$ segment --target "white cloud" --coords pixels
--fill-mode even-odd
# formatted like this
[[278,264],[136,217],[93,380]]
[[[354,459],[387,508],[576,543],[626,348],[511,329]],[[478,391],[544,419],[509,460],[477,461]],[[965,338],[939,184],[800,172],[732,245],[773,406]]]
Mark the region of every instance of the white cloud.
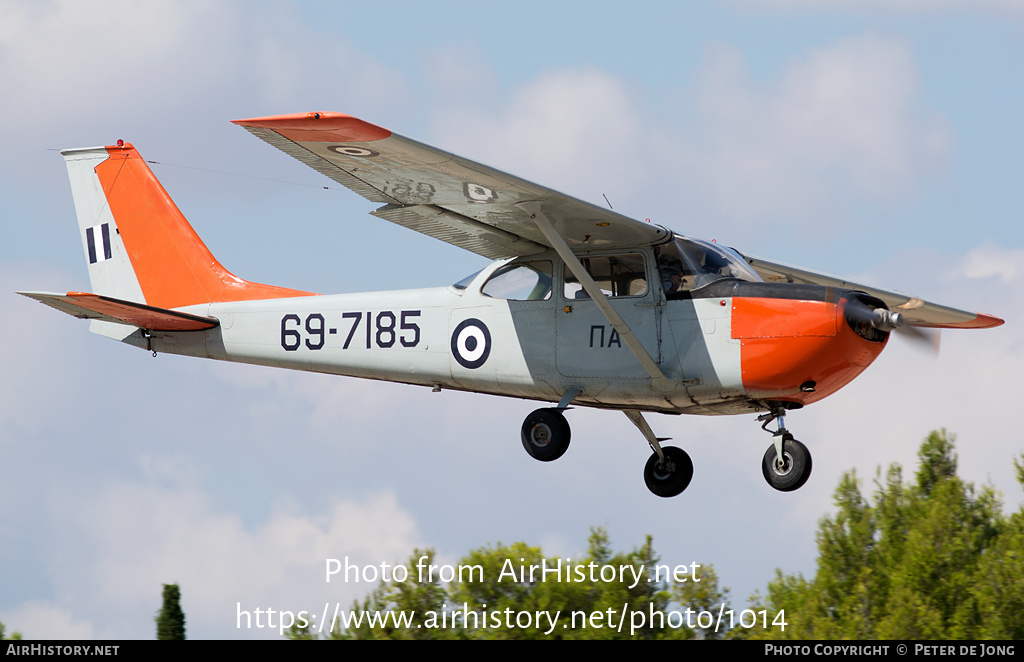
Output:
[[[730,45],[710,47],[691,88],[675,99],[641,104],[642,95],[623,79],[594,69],[566,69],[544,72],[509,95],[456,96],[454,105],[435,115],[434,143],[452,151],[602,205],[601,193],[608,193],[615,207],[639,208],[641,219],[656,210],[669,226],[684,217],[708,227],[712,218],[717,231],[764,231],[766,221],[780,228],[832,233],[842,224],[822,225],[821,218],[841,219],[850,200],[887,202],[913,196],[925,182],[945,174],[954,138],[946,118],[923,105],[916,61],[908,46],[899,40],[869,35],[841,39],[797,56],[764,82],[755,79],[741,51]],[[466,75],[448,57],[436,64],[438,77],[452,85]]]
[[14,294],[16,290],[61,291],[61,285],[73,282],[67,273],[38,264],[15,267],[8,266],[0,267],[0,313],[5,319],[17,322],[0,325],[0,345],[2,349],[4,378],[0,383],[0,428],[9,432],[0,437],[0,449],[8,442],[15,443],[22,434],[51,428],[57,408],[64,413],[77,412],[76,386],[39,367],[44,362],[75,373],[82,364],[83,336],[74,332],[81,331],[80,322],[27,298]]
[[912,54],[902,42],[869,35],[844,39],[802,55],[765,84],[754,80],[742,55],[729,45],[710,49],[694,91],[698,117],[678,153],[682,179],[714,216],[745,221],[768,218],[807,229],[820,224],[820,219],[842,217],[842,208],[850,199],[889,200],[913,194],[922,181],[938,172],[948,159],[952,141],[951,129],[941,116],[920,106],[919,76]]
[[[163,98],[167,105],[178,106],[182,96],[200,90],[213,73],[203,62],[209,54],[208,32],[218,27],[231,24],[226,6],[220,3],[184,2],[137,3],[125,0],[103,3],[76,2],[69,0],[41,3],[6,0],[0,6],[5,18],[0,43],[4,57],[0,59],[0,78],[5,88],[19,93],[5,95],[0,111],[5,115],[61,118],[72,123],[110,109],[112,96],[117,98],[116,107],[124,111],[136,111],[153,103],[154,97]],[[171,58],[178,59],[179,65],[170,69]]]
[[[438,113],[434,119],[436,143],[444,148],[531,179],[542,185],[576,192],[590,198],[601,197],[600,182],[614,181],[616,187],[629,189],[636,184],[633,167],[643,170],[639,146],[643,139],[642,113],[634,104],[624,81],[594,69],[565,69],[540,74],[536,79],[518,89],[507,104],[495,98],[491,107],[468,106]],[[443,72],[446,77],[460,78],[465,74],[452,71],[449,63]]]
[[971,279],[982,279],[997,276],[1003,281],[1017,281],[1024,272],[1024,249],[1005,249],[991,245],[973,248],[963,259],[961,266],[954,272],[953,277],[965,277]]
[[34,600],[21,605],[15,609],[5,612],[3,620],[8,637],[17,631],[27,640],[89,640],[97,638],[92,624],[77,617],[66,609],[59,607],[47,602]]
[[238,609],[321,610],[326,602],[340,602],[344,607],[376,586],[376,582],[325,582],[325,563],[328,558],[346,559],[359,566],[404,563],[412,549],[423,544],[411,515],[398,506],[394,494],[383,493],[360,500],[324,495],[320,509],[303,512],[280,498],[264,520],[246,524],[237,513],[221,510],[202,492],[193,488],[165,488],[123,482],[65,505],[67,512],[57,515],[77,541],[72,555],[68,550],[49,549],[48,564],[62,607],[43,611],[52,618],[33,618],[32,603],[12,610],[11,623],[25,631],[32,625],[32,637],[95,636],[122,638],[151,637],[152,615],[158,609],[161,584],[179,583],[190,638],[222,636],[233,631],[241,638],[279,637],[278,630],[235,629]]
[[[13,176],[24,176],[25,164],[41,158],[40,138],[50,147],[113,142],[118,137],[171,135],[170,145],[193,150],[215,126],[237,117],[318,109],[336,103],[341,90],[356,90],[347,101],[356,105],[348,110],[386,107],[402,84],[402,76],[386,69],[374,58],[357,52],[341,34],[322,34],[302,23],[295,7],[227,1],[167,0],[144,2],[117,0],[102,2],[0,0],[0,89],[0,119],[6,127],[46,127],[44,135],[36,131],[8,131],[2,140],[7,151],[30,156],[9,167]],[[206,162],[217,157],[215,153],[205,153]]]

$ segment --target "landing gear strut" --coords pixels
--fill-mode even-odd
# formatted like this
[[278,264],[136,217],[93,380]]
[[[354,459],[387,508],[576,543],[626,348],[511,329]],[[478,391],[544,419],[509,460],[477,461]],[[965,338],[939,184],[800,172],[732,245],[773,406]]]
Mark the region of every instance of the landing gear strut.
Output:
[[673,497],[683,492],[692,480],[693,472],[693,464],[688,454],[681,448],[670,446],[662,447],[660,442],[666,439],[656,437],[640,411],[632,410],[623,410],[624,414],[632,421],[645,437],[654,452],[647,462],[644,472],[645,483],[650,491],[659,497]]
[[770,413],[762,415],[758,420],[764,420],[763,428],[767,430],[767,425],[773,420],[778,420],[778,429],[773,434],[773,442],[766,451],[762,463],[763,475],[770,486],[779,491],[787,492],[796,490],[803,486],[809,478],[812,467],[811,455],[806,447],[789,433],[784,424],[784,410],[774,409]]

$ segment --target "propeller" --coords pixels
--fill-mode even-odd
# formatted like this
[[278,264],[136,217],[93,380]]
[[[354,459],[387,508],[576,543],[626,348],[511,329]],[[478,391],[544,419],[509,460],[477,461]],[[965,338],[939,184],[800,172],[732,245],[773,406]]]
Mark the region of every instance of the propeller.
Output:
[[941,332],[937,329],[926,327],[913,326],[909,324],[905,324],[895,330],[902,337],[909,341],[911,345],[918,349],[928,352],[932,357],[937,357],[940,351],[941,337]]
[[895,331],[917,348],[926,350],[934,356],[938,355],[940,344],[940,332],[934,329],[917,326],[907,322],[903,314],[889,310],[881,300],[859,293],[854,293],[846,297],[845,316],[855,331],[866,337],[865,332],[871,334],[870,329],[886,332]]

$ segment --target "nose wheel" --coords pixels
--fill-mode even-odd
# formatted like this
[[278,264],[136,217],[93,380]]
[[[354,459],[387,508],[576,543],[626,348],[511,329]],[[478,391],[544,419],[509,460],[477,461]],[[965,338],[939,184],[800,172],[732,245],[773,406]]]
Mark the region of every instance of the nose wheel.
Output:
[[805,484],[810,475],[812,467],[811,455],[805,446],[786,432],[783,436],[781,458],[777,451],[775,442],[769,446],[764,456],[762,464],[763,475],[770,486],[777,490],[785,492],[797,490]]
[[773,420],[778,420],[778,429],[773,434],[773,442],[766,451],[762,463],[762,470],[765,479],[772,488],[785,492],[797,490],[805,484],[810,475],[812,467],[811,455],[805,445],[798,441],[786,430],[783,410],[774,410],[770,413],[762,415],[758,420],[765,420],[762,426],[767,432],[767,425]]

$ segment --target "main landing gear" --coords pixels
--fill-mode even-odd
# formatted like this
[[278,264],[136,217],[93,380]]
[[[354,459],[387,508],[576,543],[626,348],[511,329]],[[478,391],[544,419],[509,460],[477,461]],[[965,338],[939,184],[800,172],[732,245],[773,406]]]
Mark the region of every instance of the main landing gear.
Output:
[[[656,438],[640,412],[626,409],[625,415],[641,430],[654,452],[646,464],[644,471],[645,483],[653,494],[663,497],[673,497],[684,491],[691,481],[693,474],[693,464],[688,454],[681,448],[669,446],[663,448],[660,443],[665,439]],[[527,416],[522,426],[521,437],[524,448],[535,459],[546,462],[556,460],[567,451],[570,440],[570,427],[563,413],[571,398],[564,398],[558,407],[538,409]]]
[[682,448],[667,446],[662,449],[663,455],[654,452],[647,462],[644,471],[644,477],[647,487],[653,494],[663,497],[673,497],[684,491],[691,481],[693,474],[693,464],[689,456]]
[[[783,492],[795,491],[805,484],[811,473],[812,463],[810,453],[804,445],[793,437],[785,427],[784,421],[785,409],[775,408],[757,419],[764,422],[762,428],[769,432],[766,426],[773,421],[778,421],[778,429],[773,433],[773,442],[766,451],[762,463],[763,474],[770,487]],[[682,448],[660,445],[667,439],[656,437],[641,412],[634,410],[622,411],[642,433],[653,451],[644,469],[644,479],[649,491],[660,497],[675,497],[687,488],[693,478],[693,462]],[[527,452],[535,459],[546,462],[560,458],[568,448],[571,436],[570,427],[563,413],[569,403],[578,393],[570,391],[556,407],[537,409],[525,418],[521,432],[522,443]]]
[[811,455],[806,447],[789,433],[784,424],[784,410],[776,409],[757,418],[764,421],[762,426],[767,432],[767,425],[773,420],[778,420],[778,429],[773,434],[773,442],[766,451],[762,463],[763,475],[770,486],[779,491],[787,492],[796,490],[803,486],[809,478],[812,467]]
[[536,410],[526,417],[521,430],[522,443],[527,452],[535,459],[546,462],[555,460],[561,457],[568,448],[571,436],[570,427],[560,408],[545,408]]
[[683,492],[691,482],[693,475],[693,464],[688,454],[681,448],[670,446],[662,447],[660,442],[668,439],[656,437],[641,412],[634,410],[624,410],[623,412],[642,433],[654,452],[645,465],[644,478],[648,489],[654,494],[661,497],[673,497]]

